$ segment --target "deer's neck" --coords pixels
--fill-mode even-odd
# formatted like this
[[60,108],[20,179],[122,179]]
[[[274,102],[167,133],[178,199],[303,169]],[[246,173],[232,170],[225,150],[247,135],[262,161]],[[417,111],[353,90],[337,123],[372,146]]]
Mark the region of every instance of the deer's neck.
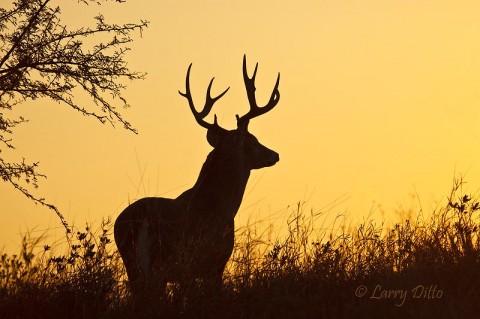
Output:
[[180,195],[179,199],[183,201],[189,209],[193,209],[200,214],[207,216],[211,214],[215,216],[221,215],[227,217],[234,217],[239,209],[250,173],[250,170],[246,168],[243,158],[237,154],[232,152],[227,154],[214,150],[207,156],[207,159],[203,165],[198,179],[193,188]]

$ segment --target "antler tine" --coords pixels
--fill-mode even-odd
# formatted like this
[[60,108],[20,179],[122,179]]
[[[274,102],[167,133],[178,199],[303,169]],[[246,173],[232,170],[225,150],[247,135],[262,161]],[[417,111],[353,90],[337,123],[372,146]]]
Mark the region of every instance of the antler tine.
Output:
[[211,89],[214,79],[213,77],[209,84],[206,95],[206,99],[204,107],[202,111],[198,112],[195,107],[191,93],[190,86],[190,74],[192,63],[188,67],[186,79],[186,92],[182,93],[179,89],[179,94],[187,99],[192,113],[194,116],[198,124],[205,128],[209,129],[214,127],[218,127],[216,115],[214,117],[214,123],[212,124],[203,120],[210,112],[215,102],[219,99],[229,91],[229,87],[225,90],[219,95],[215,97],[211,98]]
[[259,107],[256,101],[255,90],[256,92],[255,80],[258,68],[258,61],[256,64],[252,77],[249,77],[247,70],[246,61],[246,55],[244,55],[243,62],[243,74],[248,100],[249,100],[250,108],[249,112],[241,117],[237,116],[237,125],[241,122],[248,124],[249,120],[259,116],[268,112],[276,106],[279,101],[280,97],[280,93],[278,89],[279,85],[280,77],[280,73],[278,73],[277,79],[269,101],[265,106]]
[[211,89],[213,82],[215,78],[213,77],[210,82],[207,91],[206,96],[206,100],[204,108],[200,113],[202,117],[203,118],[209,114],[215,102],[222,97],[227,93],[230,87],[229,87],[216,97],[212,98],[210,92],[211,94]]

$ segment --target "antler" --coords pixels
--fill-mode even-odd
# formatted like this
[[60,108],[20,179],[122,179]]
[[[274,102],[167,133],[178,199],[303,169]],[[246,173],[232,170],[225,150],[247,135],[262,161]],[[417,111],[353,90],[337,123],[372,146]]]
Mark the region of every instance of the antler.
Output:
[[250,106],[250,111],[241,117],[237,116],[237,126],[245,125],[248,126],[249,120],[266,113],[273,109],[278,103],[280,98],[280,94],[278,89],[280,78],[280,72],[278,75],[275,86],[269,101],[265,106],[261,107],[257,105],[255,93],[256,90],[255,85],[255,79],[258,67],[258,63],[257,62],[251,79],[248,75],[246,63],[246,55],[244,55],[243,62],[243,75],[247,94]]
[[180,91],[179,90],[179,94],[187,99],[191,110],[198,124],[205,128],[209,129],[214,128],[218,128],[217,119],[216,114],[214,117],[214,123],[212,124],[203,120],[210,112],[215,102],[219,99],[229,91],[229,87],[219,95],[216,97],[212,98],[210,94],[211,89],[214,79],[213,77],[209,84],[206,95],[206,99],[204,108],[199,112],[197,112],[191,94],[189,81],[192,64],[190,64],[187,71],[186,80],[186,90],[185,94]]

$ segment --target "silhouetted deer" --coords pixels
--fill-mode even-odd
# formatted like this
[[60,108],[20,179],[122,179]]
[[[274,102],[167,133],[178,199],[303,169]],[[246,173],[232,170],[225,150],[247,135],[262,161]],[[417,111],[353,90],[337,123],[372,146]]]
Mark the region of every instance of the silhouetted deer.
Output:
[[243,61],[243,75],[250,107],[249,112],[241,117],[237,116],[237,129],[229,131],[220,127],[215,116],[213,124],[207,123],[204,119],[210,112],[214,103],[227,92],[228,88],[216,97],[212,98],[210,92],[214,78],[210,81],[207,92],[205,105],[201,112],[197,112],[191,95],[189,79],[192,63],[189,67],[186,76],[186,92],[179,94],[187,99],[191,110],[198,124],[207,129],[207,141],[214,148],[207,157],[195,185],[175,199],[149,197],[138,200],[129,206],[120,214],[115,223],[114,230],[115,241],[125,265],[130,283],[134,286],[154,280],[163,285],[170,281],[181,282],[198,278],[211,282],[216,286],[221,285],[224,268],[233,251],[234,243],[234,220],[241,202],[251,170],[271,166],[279,161],[279,155],[258,142],[257,138],[248,132],[248,125],[250,120],[271,110],[279,103],[280,94],[278,90],[280,75],[279,73],[269,102],[262,108],[257,105],[255,94],[255,80],[258,64],[257,62],[252,78],[248,76],[245,55]]

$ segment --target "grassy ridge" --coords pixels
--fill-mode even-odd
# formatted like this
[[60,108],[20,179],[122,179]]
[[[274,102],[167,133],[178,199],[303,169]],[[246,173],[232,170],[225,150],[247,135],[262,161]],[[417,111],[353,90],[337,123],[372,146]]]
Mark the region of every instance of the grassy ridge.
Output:
[[287,223],[288,234],[284,239],[269,240],[262,234],[257,236],[253,226],[237,232],[235,251],[224,275],[224,286],[220,292],[210,293],[195,287],[168,286],[170,293],[165,297],[154,287],[138,298],[129,297],[123,266],[114,245],[110,240],[111,222],[104,222],[98,230],[88,228],[68,235],[68,250],[62,254],[56,254],[46,245],[39,249],[45,240],[41,238],[34,240],[25,235],[20,255],[3,254],[0,258],[0,313],[2,318],[362,318],[378,318],[386,316],[397,318],[478,318],[480,310],[480,205],[476,199],[462,193],[462,180],[456,182],[444,207],[436,210],[426,219],[405,220],[389,229],[367,223],[335,234],[315,233],[311,215],[300,205],[294,210]]

